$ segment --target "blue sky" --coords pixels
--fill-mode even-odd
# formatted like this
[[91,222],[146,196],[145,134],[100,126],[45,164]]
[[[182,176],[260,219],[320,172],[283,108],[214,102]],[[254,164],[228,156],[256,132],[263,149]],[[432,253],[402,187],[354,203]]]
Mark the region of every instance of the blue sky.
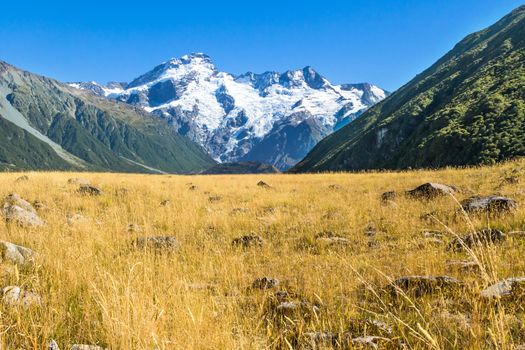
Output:
[[436,60],[467,34],[488,26],[525,1],[501,0],[405,0],[288,1],[284,0],[246,1],[108,1],[95,0],[83,1],[31,1],[17,0],[2,3],[0,11],[0,59],[25,69],[65,81],[129,81],[167,59],[193,52],[204,52],[210,55],[219,69],[238,74],[248,71],[261,72],[269,70],[283,71],[310,65],[334,83],[370,81],[392,91],[398,88]]

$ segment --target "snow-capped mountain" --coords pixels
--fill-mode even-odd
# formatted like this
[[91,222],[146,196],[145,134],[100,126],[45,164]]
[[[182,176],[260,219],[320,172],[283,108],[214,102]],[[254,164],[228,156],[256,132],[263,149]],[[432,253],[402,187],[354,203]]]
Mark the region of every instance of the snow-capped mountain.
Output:
[[312,147],[325,136],[348,123],[369,107],[385,98],[387,93],[378,87],[370,84],[356,84],[334,85],[310,67],[283,73],[271,72],[256,74],[251,72],[237,76],[217,70],[209,56],[201,53],[196,53],[167,61],[129,83],[113,83],[103,86],[94,82],[69,84],[74,87],[138,106],[164,119],[180,133],[188,136],[201,145],[219,162],[246,161],[257,161],[272,164],[281,169],[287,169],[303,158]]

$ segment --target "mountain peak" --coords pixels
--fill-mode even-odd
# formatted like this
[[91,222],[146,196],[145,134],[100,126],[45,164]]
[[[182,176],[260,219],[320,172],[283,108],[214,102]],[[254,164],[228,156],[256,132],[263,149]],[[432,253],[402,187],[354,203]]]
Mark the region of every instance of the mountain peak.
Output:
[[[214,159],[226,162],[245,160],[254,160],[270,163],[284,169],[293,165],[307,153],[320,138],[354,119],[359,113],[384,97],[384,90],[369,87],[345,89],[341,86],[332,84],[310,66],[284,72],[268,71],[260,74],[249,72],[237,76],[215,69],[210,57],[203,53],[192,53],[163,63],[126,86],[116,84],[104,91],[104,96],[141,107],[167,121],[174,129],[195,141],[210,153]],[[79,88],[98,91],[98,86],[88,85]]]

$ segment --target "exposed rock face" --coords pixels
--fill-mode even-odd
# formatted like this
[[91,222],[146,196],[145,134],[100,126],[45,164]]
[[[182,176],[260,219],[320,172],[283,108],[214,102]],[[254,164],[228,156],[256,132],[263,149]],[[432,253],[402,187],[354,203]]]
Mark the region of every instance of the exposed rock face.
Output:
[[465,200],[461,202],[462,208],[468,213],[477,213],[500,214],[510,212],[516,210],[518,206],[516,201],[512,199],[506,197],[500,196],[475,196]]
[[454,188],[450,186],[437,183],[426,183],[406,192],[409,197],[420,199],[433,199],[437,197],[452,194],[455,192]]

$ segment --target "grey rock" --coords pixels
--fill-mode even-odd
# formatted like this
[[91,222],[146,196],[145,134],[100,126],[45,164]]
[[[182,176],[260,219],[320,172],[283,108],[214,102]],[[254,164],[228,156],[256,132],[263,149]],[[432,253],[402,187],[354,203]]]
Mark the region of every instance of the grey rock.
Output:
[[384,192],[381,196],[381,202],[386,203],[390,202],[388,201],[393,201],[396,199],[397,195],[395,191],[386,191],[388,192]]
[[271,186],[267,184],[267,183],[263,181],[259,181],[257,184],[258,187],[266,188],[267,189],[271,188]]
[[481,297],[489,299],[497,298],[514,297],[522,297],[525,293],[525,277],[521,277],[517,278],[509,278],[492,285],[488,287],[481,292]]
[[34,255],[34,253],[31,249],[8,242],[0,241],[0,255],[1,261],[8,261],[15,264],[22,266],[26,265],[31,260]]
[[410,197],[418,199],[433,199],[440,196],[443,196],[456,193],[453,187],[447,185],[436,183],[426,183],[406,192],[406,194]]
[[471,248],[477,245],[480,246],[485,246],[501,242],[507,238],[506,234],[499,230],[493,229],[483,229],[473,233],[464,235],[464,236],[456,238],[449,244],[449,249],[458,251],[462,250],[466,247]]
[[2,302],[7,305],[12,306],[17,306],[28,307],[41,304],[41,297],[37,294],[33,292],[23,290],[18,286],[9,286],[2,289]]
[[5,199],[5,204],[14,205],[19,207],[27,211],[31,212],[36,213],[36,211],[34,207],[26,200],[22,198],[21,197],[20,195],[16,194],[9,194]]
[[468,213],[477,213],[500,214],[510,212],[516,210],[518,206],[516,201],[512,199],[506,197],[500,196],[473,196],[461,202],[462,208]]
[[98,196],[99,196],[102,194],[102,190],[96,186],[84,184],[85,185],[80,185],[80,186],[77,191],[79,193],[83,195]]
[[58,343],[53,339],[52,338],[48,344],[47,350],[60,350]]
[[18,205],[8,204],[10,203],[5,203],[3,207],[2,213],[7,223],[15,223],[22,226],[33,226],[38,227],[44,225],[44,221],[39,217],[34,209],[30,210],[23,208]]

